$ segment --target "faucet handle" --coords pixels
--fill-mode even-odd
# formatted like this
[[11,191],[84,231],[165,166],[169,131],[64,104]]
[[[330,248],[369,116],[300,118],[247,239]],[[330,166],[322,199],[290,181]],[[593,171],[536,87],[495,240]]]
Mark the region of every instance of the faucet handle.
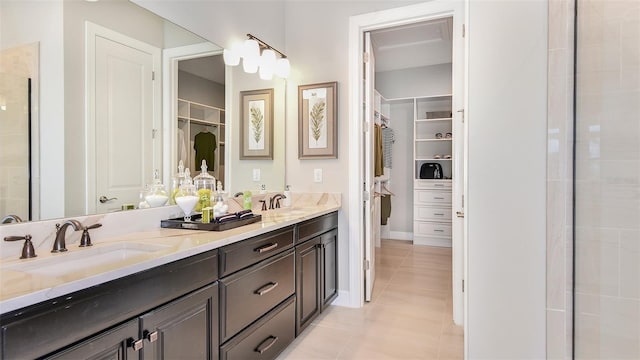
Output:
[[267,210],[266,201],[264,198],[263,200],[259,200],[260,203],[261,201],[262,205],[261,210],[264,211],[266,211]]
[[83,233],[81,239],[81,241],[79,247],[85,247],[92,246],[90,235],[88,230],[98,228],[102,226],[102,224],[98,223],[91,225],[83,228]]
[[30,258],[37,257],[33,245],[31,241],[32,237],[32,236],[28,234],[24,236],[8,236],[4,238],[4,241],[14,241],[25,240],[25,242],[22,249],[22,253],[20,259],[25,259]]

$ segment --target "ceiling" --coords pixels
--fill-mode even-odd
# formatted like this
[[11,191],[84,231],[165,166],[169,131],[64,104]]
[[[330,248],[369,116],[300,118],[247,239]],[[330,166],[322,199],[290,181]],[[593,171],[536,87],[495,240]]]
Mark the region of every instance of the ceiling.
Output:
[[373,31],[371,33],[372,44],[374,51],[376,72],[397,70],[442,64],[452,62],[452,17],[445,18]]
[[225,85],[225,67],[222,55],[214,55],[205,57],[186,60],[181,60],[179,63],[179,70],[184,71],[193,75],[221,84]]

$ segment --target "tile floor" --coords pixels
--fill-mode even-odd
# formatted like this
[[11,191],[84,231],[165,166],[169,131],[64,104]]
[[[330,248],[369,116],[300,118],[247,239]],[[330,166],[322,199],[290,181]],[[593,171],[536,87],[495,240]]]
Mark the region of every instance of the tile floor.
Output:
[[278,360],[303,359],[463,359],[463,328],[452,324],[451,249],[413,245],[406,241],[384,240],[376,256],[376,279],[371,302],[359,309],[331,306],[324,312],[279,356]]

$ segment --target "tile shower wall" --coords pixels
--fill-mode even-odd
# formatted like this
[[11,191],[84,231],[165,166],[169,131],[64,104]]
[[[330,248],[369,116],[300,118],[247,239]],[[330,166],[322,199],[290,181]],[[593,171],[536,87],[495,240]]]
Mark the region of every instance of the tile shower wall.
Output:
[[577,0],[577,14],[576,137],[576,170],[575,179],[576,283],[575,358],[600,358],[605,359],[640,358],[640,190],[640,2],[612,0]]
[[547,359],[562,359],[571,357],[571,346],[572,290],[571,286],[572,242],[572,188],[573,96],[573,24],[574,0],[551,0],[549,2],[548,112],[547,202]]

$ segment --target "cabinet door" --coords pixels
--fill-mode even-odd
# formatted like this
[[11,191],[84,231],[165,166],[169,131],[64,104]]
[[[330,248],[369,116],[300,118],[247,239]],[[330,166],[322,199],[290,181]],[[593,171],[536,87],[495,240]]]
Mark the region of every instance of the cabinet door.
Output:
[[105,360],[119,360],[136,359],[139,353],[133,348],[132,344],[138,337],[138,320],[131,320],[129,322],[90,338],[68,349],[58,352],[53,355],[45,358],[48,359],[67,359],[74,360],[78,359]]
[[338,259],[337,236],[337,230],[333,230],[327,233],[326,233],[321,236],[321,263],[322,267],[321,274],[321,307],[323,308],[336,298],[338,294],[338,274],[337,263]]
[[140,317],[140,327],[144,340],[143,359],[218,359],[218,287],[216,283],[172,302],[156,310],[150,312]]
[[320,257],[320,243],[321,237],[317,237],[296,247],[296,285],[297,303],[296,326],[296,335],[300,334],[320,312]]

